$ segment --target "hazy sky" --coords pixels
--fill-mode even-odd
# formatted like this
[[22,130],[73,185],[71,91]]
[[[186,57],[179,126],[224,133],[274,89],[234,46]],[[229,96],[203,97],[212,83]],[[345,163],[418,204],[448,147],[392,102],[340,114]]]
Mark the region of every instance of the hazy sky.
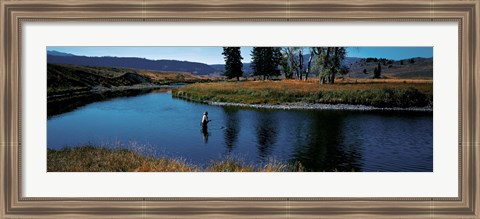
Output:
[[[70,53],[75,55],[92,56],[105,56],[128,57],[140,57],[154,60],[165,59],[198,62],[209,64],[223,64],[224,62],[223,55],[221,54],[223,51],[222,47],[89,47],[85,46],[65,47],[55,47],[49,46],[46,50],[53,50],[66,53]],[[364,58],[371,57],[392,59],[396,60],[417,57],[433,57],[433,47],[347,47],[347,57],[357,57]],[[241,54],[244,59],[243,62],[251,62],[251,53],[252,47],[241,47]]]

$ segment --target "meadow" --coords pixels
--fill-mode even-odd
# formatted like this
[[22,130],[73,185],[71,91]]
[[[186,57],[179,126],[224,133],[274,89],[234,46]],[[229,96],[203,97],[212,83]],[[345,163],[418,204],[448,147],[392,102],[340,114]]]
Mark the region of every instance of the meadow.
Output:
[[388,108],[393,107],[407,108],[410,107],[432,107],[433,103],[433,85],[431,80],[416,79],[340,79],[334,84],[319,84],[317,80],[302,81],[294,80],[262,81],[246,81],[236,82],[232,81],[205,83],[198,83],[179,88],[173,90],[172,94],[177,97],[200,102],[222,102],[252,104],[270,104],[274,105],[283,104],[314,104],[318,103],[327,104],[342,104],[363,105]]

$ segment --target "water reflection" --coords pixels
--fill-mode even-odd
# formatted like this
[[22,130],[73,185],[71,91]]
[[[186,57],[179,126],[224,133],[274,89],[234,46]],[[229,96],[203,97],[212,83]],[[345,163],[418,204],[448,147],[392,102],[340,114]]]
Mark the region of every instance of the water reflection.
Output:
[[226,151],[226,154],[230,154],[234,149],[238,139],[238,135],[240,130],[240,121],[238,117],[238,109],[230,107],[226,107],[222,110],[224,110],[224,114],[225,126],[224,135]]
[[208,128],[203,128],[203,126],[200,130],[202,135],[203,141],[205,144],[208,144],[208,140],[210,133],[208,132]]
[[343,141],[344,135],[349,133],[344,133],[343,126],[343,121],[349,117],[348,112],[324,111],[320,113],[315,111],[309,113],[310,122],[309,127],[302,136],[303,138],[296,142],[295,148],[291,162],[300,162],[307,171],[360,171],[361,167],[358,163],[357,158],[359,158],[358,146],[350,148],[345,148]]
[[261,161],[265,163],[266,159],[271,155],[271,152],[276,142],[277,133],[278,131],[277,120],[274,114],[268,111],[264,111],[257,114],[257,123],[255,128],[257,135],[257,141],[258,155]]
[[152,89],[131,89],[133,90],[110,91],[95,93],[90,92],[86,93],[81,93],[63,96],[55,97],[49,97],[47,100],[47,117],[49,118],[53,116],[73,111],[83,106],[96,102],[109,100],[114,98],[123,97],[131,97],[140,95],[152,92]]
[[[54,149],[89,144],[102,146],[114,145],[117,140],[128,146],[132,141],[139,145],[146,145],[168,156],[180,157],[201,165],[206,164],[212,160],[217,160],[225,154],[239,157],[247,163],[262,165],[272,158],[282,162],[300,163],[308,171],[380,171],[431,172],[433,168],[433,117],[431,113],[364,112],[316,110],[265,110],[246,108],[213,106],[172,98],[171,93],[153,93],[144,89],[112,93],[92,94],[75,98],[48,99],[47,147]],[[214,121],[204,132],[199,124],[199,115],[206,111],[210,112]],[[64,112],[61,116],[53,116]]]

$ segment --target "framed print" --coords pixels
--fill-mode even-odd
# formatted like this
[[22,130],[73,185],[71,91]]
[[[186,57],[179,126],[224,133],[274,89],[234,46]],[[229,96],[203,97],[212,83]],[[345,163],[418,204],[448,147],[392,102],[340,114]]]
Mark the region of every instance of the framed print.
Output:
[[130,218],[182,217],[189,218],[231,217],[236,218],[313,218],[317,217],[348,218],[368,217],[479,218],[478,107],[478,13],[480,2],[472,1],[299,1],[292,2],[264,1],[247,2],[241,1],[88,1],[62,2],[40,0],[36,1],[1,1],[0,89],[1,166],[0,213],[2,218],[63,217]]

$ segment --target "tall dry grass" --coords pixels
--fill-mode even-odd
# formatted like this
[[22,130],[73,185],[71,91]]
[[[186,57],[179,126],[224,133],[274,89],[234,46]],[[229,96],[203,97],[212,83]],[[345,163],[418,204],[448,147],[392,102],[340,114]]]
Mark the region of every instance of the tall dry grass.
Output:
[[345,83],[327,84],[321,85],[313,81],[281,80],[283,81],[254,81],[232,82],[198,83],[176,89],[171,93],[177,97],[184,98],[195,101],[206,102],[210,101],[219,102],[226,102],[252,104],[279,104],[302,103],[315,103],[367,105],[381,107],[419,107],[432,106],[433,102],[433,84],[426,82],[421,84],[418,80],[414,83],[401,82],[375,83]]
[[60,150],[47,149],[47,171],[50,172],[294,172],[305,171],[302,165],[298,163],[292,165],[272,160],[263,165],[259,166],[248,164],[239,159],[232,157],[228,157],[223,160],[211,161],[209,165],[204,167],[188,163],[184,159],[163,157],[157,158],[142,155],[129,149],[113,149],[90,146],[81,146],[81,147],[58,149]]

